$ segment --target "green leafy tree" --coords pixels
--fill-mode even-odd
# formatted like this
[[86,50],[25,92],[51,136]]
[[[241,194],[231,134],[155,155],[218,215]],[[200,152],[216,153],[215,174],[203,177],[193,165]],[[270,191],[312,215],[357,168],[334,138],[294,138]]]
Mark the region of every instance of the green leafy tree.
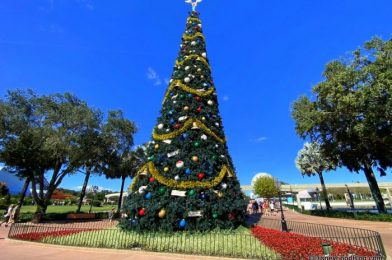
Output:
[[152,139],[147,148],[148,162],[139,172],[134,179],[130,189],[128,198],[124,208],[132,220],[121,223],[124,228],[138,230],[163,230],[167,231],[186,230],[208,230],[216,228],[232,228],[244,223],[246,204],[237,179],[235,175],[235,170],[229,154],[218,108],[218,100],[206,52],[206,45],[198,13],[192,12],[187,20],[186,29],[182,39],[181,49],[176,62],[168,90],[165,95],[160,115],[153,131]]
[[279,189],[277,186],[276,180],[270,177],[266,176],[263,176],[258,178],[254,181],[253,188],[254,192],[257,196],[269,199],[275,197],[279,195]]
[[334,160],[341,166],[345,166],[351,171],[355,172],[364,171],[379,212],[386,213],[386,209],[373,169],[377,167],[384,176],[388,167],[392,166],[392,60],[392,40],[385,42],[376,38],[365,44],[364,48],[355,51],[353,58],[349,61],[333,61],[328,64],[324,72],[325,80],[313,87],[314,101],[304,96],[299,98],[294,104],[292,115],[296,123],[296,131],[303,138],[307,138],[314,142],[319,143],[325,155]]
[[328,195],[323,176],[324,171],[334,170],[336,167],[335,163],[334,163],[325,156],[324,156],[320,147],[317,143],[305,143],[303,148],[299,151],[297,157],[295,161],[296,167],[298,168],[302,175],[312,176],[317,174],[319,177],[322,189],[323,195],[326,205],[327,210],[331,209],[330,203],[328,197]]
[[135,151],[132,151],[132,147],[134,143],[134,139],[133,137],[137,130],[137,129],[134,123],[126,119],[121,111],[110,111],[107,122],[103,128],[103,133],[105,141],[108,145],[110,151],[111,151],[110,155],[106,157],[106,165],[104,171],[105,176],[110,179],[117,178],[121,178],[121,185],[117,211],[120,211],[122,206],[122,200],[125,181],[127,177],[135,177],[137,169],[145,159],[144,151],[140,148]]
[[86,103],[67,93],[63,95],[59,94],[44,96],[37,96],[31,91],[25,91],[9,91],[5,99],[0,101],[0,160],[9,167],[14,169],[17,174],[31,180],[33,198],[37,205],[37,212],[45,213],[47,207],[50,202],[50,198],[55,189],[59,186],[65,176],[75,173],[78,168],[85,166],[85,161],[77,155],[82,146],[81,138],[86,129],[94,128],[97,123],[100,113],[89,108]]
[[7,196],[5,195],[9,194],[9,190],[6,184],[7,183],[0,182],[0,196]]

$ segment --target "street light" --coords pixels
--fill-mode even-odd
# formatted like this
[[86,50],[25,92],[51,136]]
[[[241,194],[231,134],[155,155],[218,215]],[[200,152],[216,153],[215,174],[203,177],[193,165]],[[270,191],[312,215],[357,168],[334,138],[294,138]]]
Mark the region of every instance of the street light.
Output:
[[275,182],[275,183],[278,190],[279,203],[280,207],[281,217],[281,227],[283,232],[288,232],[288,230],[287,223],[285,219],[283,210],[281,197],[281,193],[280,189],[281,183],[277,178]]

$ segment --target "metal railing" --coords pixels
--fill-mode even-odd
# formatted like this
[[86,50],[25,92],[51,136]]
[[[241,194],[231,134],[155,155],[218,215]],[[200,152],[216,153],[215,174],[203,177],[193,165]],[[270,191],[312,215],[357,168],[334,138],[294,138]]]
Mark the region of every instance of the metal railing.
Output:
[[114,226],[102,228],[100,225],[88,225],[83,228],[83,223],[75,225],[52,225],[48,224],[38,225],[18,223],[11,226],[8,237],[12,239],[70,246],[140,250],[156,252],[175,253],[199,255],[256,259],[275,260],[281,259],[280,254],[263,245],[258,239],[251,235],[239,232],[229,233],[218,233],[214,232],[202,233],[176,232],[178,233],[139,233],[131,231],[124,231]]
[[[343,243],[352,246],[364,248],[377,253],[377,255],[386,258],[386,254],[380,234],[375,231],[363,229],[346,227],[329,225],[318,224],[302,222],[286,221],[289,233],[295,233],[311,237],[320,238],[323,240],[333,241],[339,243]],[[281,230],[281,220],[262,218],[258,225],[272,229]]]

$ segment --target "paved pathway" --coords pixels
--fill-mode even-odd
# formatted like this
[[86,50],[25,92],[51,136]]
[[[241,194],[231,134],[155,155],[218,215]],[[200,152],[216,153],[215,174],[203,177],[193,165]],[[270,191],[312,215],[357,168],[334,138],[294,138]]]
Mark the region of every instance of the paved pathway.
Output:
[[[314,216],[305,215],[291,210],[285,210],[284,212],[286,220],[301,222],[313,223],[320,224],[341,226],[366,229],[376,231],[380,233],[386,251],[388,256],[390,256],[387,258],[392,260],[392,222],[378,222],[372,221],[352,220],[335,218],[331,218]],[[266,218],[280,219],[280,212],[274,216],[266,216]]]

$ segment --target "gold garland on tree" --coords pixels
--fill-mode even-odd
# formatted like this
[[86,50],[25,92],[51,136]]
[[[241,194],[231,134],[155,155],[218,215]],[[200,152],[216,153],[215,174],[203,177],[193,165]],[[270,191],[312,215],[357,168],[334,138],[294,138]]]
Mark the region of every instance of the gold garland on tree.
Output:
[[205,39],[205,38],[203,34],[199,32],[195,33],[195,34],[191,36],[185,35],[183,35],[183,39],[187,41],[191,41],[199,37],[203,39],[204,41]]
[[179,129],[167,134],[157,134],[154,128],[153,135],[154,140],[163,141],[168,139],[172,139],[178,136],[189,129],[191,127],[196,126],[199,128],[203,129],[206,133],[214,138],[218,141],[222,143],[226,143],[226,137],[222,138],[220,137],[211,130],[203,123],[199,120],[195,118],[189,118],[180,129]]
[[185,61],[195,58],[196,58],[197,61],[201,61],[202,62],[206,65],[209,70],[211,70],[210,66],[206,59],[203,57],[197,54],[194,54],[186,56],[184,60],[180,62],[181,61],[176,60],[176,66],[182,65]]
[[187,189],[200,187],[201,188],[211,189],[221,183],[223,179],[227,174],[229,177],[233,177],[233,173],[229,169],[227,165],[223,165],[219,175],[210,181],[176,181],[172,179],[169,179],[160,174],[158,170],[154,166],[153,162],[149,162],[141,168],[137,175],[134,179],[129,190],[133,191],[136,184],[138,180],[139,176],[147,171],[160,183],[171,188],[182,189]]
[[169,98],[170,91],[174,89],[175,88],[179,88],[189,93],[203,97],[210,95],[215,92],[215,88],[213,87],[205,91],[202,91],[189,87],[181,82],[180,80],[173,80],[164,96],[163,103]]

